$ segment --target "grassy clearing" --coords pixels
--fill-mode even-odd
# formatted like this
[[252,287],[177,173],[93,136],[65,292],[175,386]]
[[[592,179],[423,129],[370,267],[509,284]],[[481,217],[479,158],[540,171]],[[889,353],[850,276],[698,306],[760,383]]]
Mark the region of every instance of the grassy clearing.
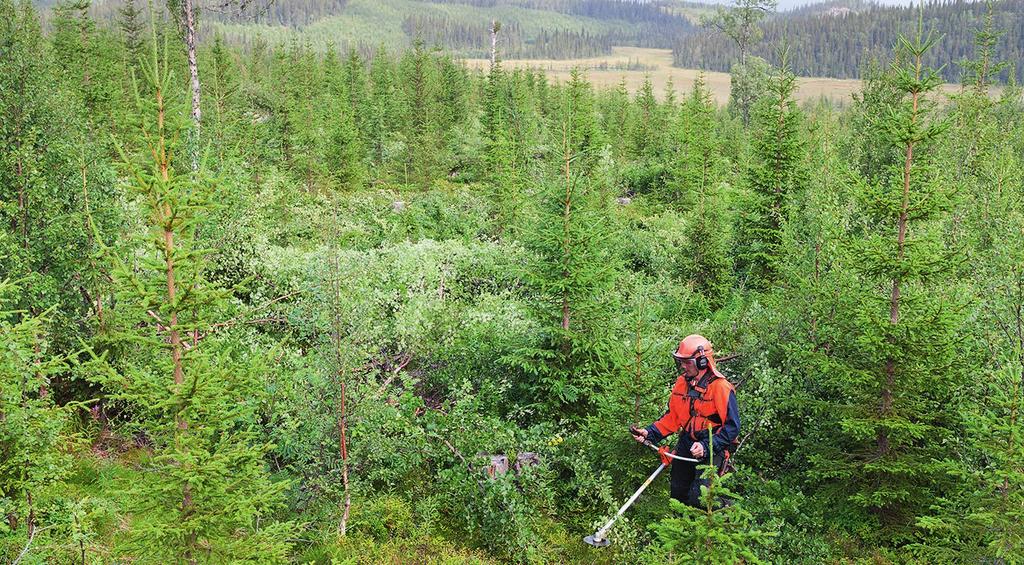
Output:
[[[559,81],[567,80],[573,68],[577,67],[586,70],[587,79],[599,88],[612,88],[624,81],[629,92],[637,92],[644,80],[649,77],[658,96],[663,97],[670,82],[678,95],[688,92],[701,71],[672,67],[672,50],[621,46],[613,48],[613,53],[608,56],[567,60],[540,59],[528,60],[523,59],[502,61],[505,68],[535,68],[544,70],[549,77]],[[861,81],[857,79],[836,79],[817,77],[799,77],[796,98],[801,102],[827,98],[839,101],[849,101],[854,93],[861,89]],[[724,104],[728,101],[730,85],[729,73],[715,72],[704,72],[706,82],[718,104]],[[601,67],[626,66],[631,61],[638,62],[650,70],[601,69]],[[472,68],[486,69],[490,62],[480,59],[467,59],[466,63]],[[946,92],[954,92],[959,88],[954,85],[947,85],[942,89]]]

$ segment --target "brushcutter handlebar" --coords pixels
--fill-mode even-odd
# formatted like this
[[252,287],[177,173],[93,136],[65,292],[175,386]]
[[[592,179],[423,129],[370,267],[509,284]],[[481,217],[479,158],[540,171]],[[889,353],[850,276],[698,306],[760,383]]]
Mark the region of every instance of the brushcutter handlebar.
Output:
[[660,449],[649,441],[644,440],[644,445],[656,452],[661,456],[676,460],[696,463],[700,463],[701,461],[697,459],[679,456],[672,452]]
[[650,441],[646,439],[646,435],[639,433],[642,431],[634,426],[630,426],[630,433],[637,438],[644,438],[641,443],[659,454],[663,459],[667,457],[671,459],[696,463],[702,462],[698,459],[679,456],[672,452],[660,449]]

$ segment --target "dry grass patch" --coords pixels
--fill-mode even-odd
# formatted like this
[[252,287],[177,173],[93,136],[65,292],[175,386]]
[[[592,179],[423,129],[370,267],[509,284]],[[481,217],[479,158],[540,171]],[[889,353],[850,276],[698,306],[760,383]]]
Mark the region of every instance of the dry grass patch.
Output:
[[[672,50],[634,47],[615,47],[610,55],[598,57],[566,60],[542,59],[527,60],[519,59],[502,61],[504,68],[534,68],[543,70],[549,77],[558,81],[567,81],[573,68],[578,67],[584,70],[589,81],[599,88],[612,88],[624,81],[629,92],[636,92],[642,85],[645,78],[649,77],[657,95],[662,99],[670,82],[677,93],[681,95],[689,92],[700,70],[672,68]],[[797,101],[817,100],[823,97],[839,101],[849,101],[853,93],[861,89],[861,81],[857,79],[838,79],[815,77],[798,77]],[[718,104],[724,104],[728,101],[730,85],[729,73],[718,72],[704,72],[706,82]],[[489,61],[481,59],[467,59],[466,63],[472,68],[487,69]],[[639,62],[645,70],[625,70],[629,65]],[[942,91],[953,92],[957,90],[956,85],[946,85]]]

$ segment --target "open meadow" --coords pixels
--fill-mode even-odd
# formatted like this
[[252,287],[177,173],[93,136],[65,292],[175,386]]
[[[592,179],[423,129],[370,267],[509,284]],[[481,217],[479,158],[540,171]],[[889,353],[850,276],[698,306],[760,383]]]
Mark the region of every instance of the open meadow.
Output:
[[[561,82],[567,81],[573,68],[578,67],[586,71],[587,78],[596,88],[612,88],[624,81],[629,92],[636,92],[648,76],[658,97],[662,99],[670,81],[679,96],[690,91],[701,70],[672,67],[672,50],[621,46],[617,46],[609,56],[564,60],[542,59],[519,59],[503,60],[502,64],[506,69],[523,68],[535,68],[544,70],[548,76]],[[801,102],[825,97],[837,101],[847,101],[863,86],[859,79],[836,79],[817,77],[798,77],[795,98]],[[730,79],[729,73],[704,71],[705,79],[715,101],[722,106],[728,102]],[[486,69],[490,62],[485,59],[466,59],[466,64],[471,68]],[[955,85],[944,85],[943,92],[954,92],[959,88]]]

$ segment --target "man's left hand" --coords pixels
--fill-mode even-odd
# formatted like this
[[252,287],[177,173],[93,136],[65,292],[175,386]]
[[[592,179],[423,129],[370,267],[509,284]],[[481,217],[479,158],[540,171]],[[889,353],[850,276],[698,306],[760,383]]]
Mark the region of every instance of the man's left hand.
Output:
[[705,453],[705,450],[701,442],[696,442],[691,445],[690,452],[695,458],[699,459],[703,457]]

